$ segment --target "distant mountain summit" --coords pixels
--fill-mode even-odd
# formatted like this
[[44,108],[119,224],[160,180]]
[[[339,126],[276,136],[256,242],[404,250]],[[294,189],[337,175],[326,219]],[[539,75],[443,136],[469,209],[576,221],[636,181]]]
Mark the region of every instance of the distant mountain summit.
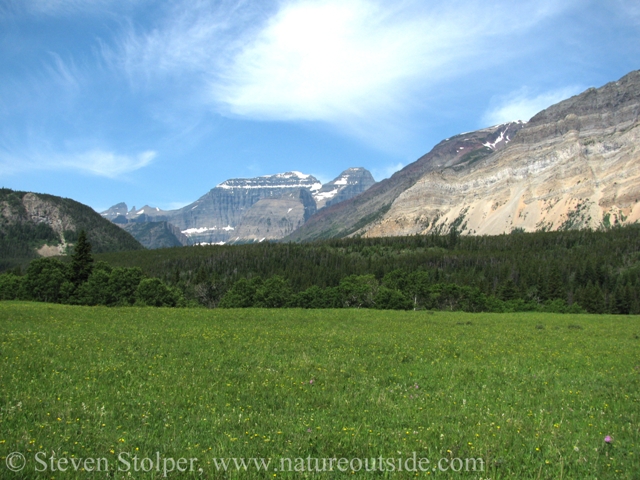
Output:
[[[178,228],[183,237],[177,236],[175,241],[185,244],[185,237],[188,244],[243,242],[248,242],[280,239],[290,234],[305,223],[318,209],[354,196],[367,189],[375,182],[369,172],[363,168],[351,168],[343,172],[337,178],[325,185],[312,175],[294,171],[251,178],[237,178],[224,181],[194,202],[180,209],[168,211],[146,206],[138,210],[127,210],[127,204],[120,203],[103,212],[102,216],[122,226],[134,223],[165,222]],[[148,229],[134,228],[127,226],[128,230],[146,246],[153,249],[166,245],[171,232],[165,228],[150,236]],[[155,238],[163,238],[162,243],[153,243]]]
[[102,216],[107,219],[112,221],[119,216],[127,216],[128,212],[126,203],[122,202],[111,207],[107,210],[101,213]]
[[335,204],[356,196],[371,187],[376,182],[369,171],[361,167],[350,168],[344,171],[332,181],[325,184],[313,194],[318,209]]

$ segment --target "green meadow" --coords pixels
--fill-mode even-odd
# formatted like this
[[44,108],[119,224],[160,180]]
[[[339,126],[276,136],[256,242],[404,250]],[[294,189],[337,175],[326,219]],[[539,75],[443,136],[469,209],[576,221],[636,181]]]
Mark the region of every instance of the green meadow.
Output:
[[[636,316],[581,315],[528,313],[504,314],[417,311],[256,309],[228,310],[79,307],[48,304],[0,302],[0,478],[164,478],[277,478],[337,478],[588,479],[638,479],[640,474],[640,321]],[[333,471],[317,471],[317,459],[334,459]],[[26,466],[17,472],[21,460],[11,453],[22,453]],[[415,459],[422,459],[421,468],[412,468]],[[468,459],[481,459],[472,469]],[[270,461],[265,472],[259,460]]]

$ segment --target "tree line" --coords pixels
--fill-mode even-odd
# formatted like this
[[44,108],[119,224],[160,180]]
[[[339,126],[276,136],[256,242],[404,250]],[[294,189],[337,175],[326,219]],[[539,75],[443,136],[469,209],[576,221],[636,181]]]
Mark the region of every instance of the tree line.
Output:
[[408,287],[413,280],[390,287],[387,276],[393,272],[403,278],[419,275],[422,283],[436,289],[454,285],[459,289],[469,289],[504,302],[516,302],[541,307],[555,301],[561,301],[568,306],[576,304],[588,312],[627,314],[640,313],[640,225],[632,225],[604,230],[582,230],[526,233],[518,231],[499,236],[462,236],[454,229],[445,235],[435,235],[400,237],[335,239],[306,243],[267,243],[227,246],[199,246],[113,254],[101,254],[100,258],[115,266],[138,266],[148,275],[160,278],[169,285],[179,288],[188,300],[210,307],[225,305],[222,300],[238,281],[265,281],[276,276],[284,279],[293,293],[298,295],[313,287],[322,290],[325,298],[334,298],[333,292],[346,277],[372,275],[379,286],[400,291],[417,305],[416,296]]
[[148,302],[134,289],[125,297],[114,287],[127,272],[137,290],[140,278],[155,282],[155,289],[167,288],[177,298],[176,303],[209,307],[394,308],[416,308],[477,311],[586,311],[592,313],[640,314],[640,226],[633,225],[600,231],[520,232],[496,236],[461,236],[454,230],[445,235],[327,240],[308,243],[267,243],[227,246],[200,246],[141,251],[96,254],[97,263],[81,289],[63,270],[73,267],[73,258],[64,263],[43,258],[32,262],[20,281],[17,275],[0,281],[6,283],[24,282],[24,298],[33,298],[37,290],[28,286],[37,269],[60,270],[58,276],[71,284],[48,295],[38,295],[38,300],[53,298],[69,303],[116,305]]
[[274,308],[366,308],[404,310],[442,310],[476,312],[500,312],[533,311],[567,313],[585,313],[584,309],[576,302],[570,305],[560,298],[543,302],[521,299],[509,294],[508,299],[485,295],[477,287],[461,286],[445,283],[433,283],[428,272],[421,271],[408,274],[401,270],[394,270],[378,281],[374,275],[351,275],[342,279],[337,287],[324,287],[312,286],[303,291],[296,293],[286,279],[277,275],[265,280],[260,277],[238,280],[221,298],[218,306],[222,308],[246,308],[251,307]]

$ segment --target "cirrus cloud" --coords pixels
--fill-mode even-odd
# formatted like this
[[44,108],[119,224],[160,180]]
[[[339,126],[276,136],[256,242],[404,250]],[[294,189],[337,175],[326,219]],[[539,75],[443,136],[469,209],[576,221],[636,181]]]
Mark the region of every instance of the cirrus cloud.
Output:
[[146,151],[133,155],[119,154],[98,149],[68,154],[53,153],[49,151],[43,151],[23,153],[18,154],[6,151],[0,151],[0,175],[10,175],[32,170],[69,170],[114,179],[142,168],[150,164],[158,154],[154,151]]
[[[173,86],[174,95],[185,97],[183,103],[200,104],[220,114],[244,119],[286,121],[321,121],[349,134],[377,142],[383,132],[388,140],[406,127],[409,112],[416,110],[416,92],[425,90],[435,93],[439,85],[451,78],[507,61],[517,51],[501,48],[504,42],[513,41],[542,22],[565,11],[574,2],[525,1],[514,4],[500,0],[488,1],[481,5],[470,1],[431,2],[428,6],[415,0],[407,0],[393,5],[377,0],[300,0],[263,3],[227,0],[215,5],[203,1],[175,3],[172,15],[154,29],[145,31],[131,27],[115,47],[104,47],[104,53],[108,63],[123,69],[136,89]],[[493,54],[498,46],[502,54]]]

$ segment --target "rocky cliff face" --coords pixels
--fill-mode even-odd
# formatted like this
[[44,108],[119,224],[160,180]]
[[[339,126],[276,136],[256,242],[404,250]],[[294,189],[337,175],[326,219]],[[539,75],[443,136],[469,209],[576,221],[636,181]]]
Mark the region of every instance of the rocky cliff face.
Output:
[[[320,189],[321,184],[315,177],[297,172],[279,174],[247,179],[233,179],[225,181],[192,204],[170,214],[169,221],[176,226],[195,243],[218,243],[233,240],[252,240],[259,235],[267,237],[265,229],[257,217],[257,213],[269,204],[270,217],[265,217],[264,222],[275,220],[277,224],[283,218],[297,226],[309,213],[305,204],[306,196],[300,191],[311,192]],[[235,231],[240,228],[249,236],[245,238]],[[268,238],[274,238],[275,226],[269,233]]]
[[516,228],[526,231],[606,227],[640,220],[640,72],[633,72],[620,80],[585,92],[551,107],[536,115],[519,132],[508,146],[465,168],[450,168],[429,172],[397,198],[382,218],[357,231],[366,236],[402,235],[435,231],[447,231],[453,226],[468,234],[497,234],[509,232]]
[[354,197],[362,193],[375,184],[375,180],[369,171],[361,167],[350,168],[342,172],[338,177],[324,185],[313,194],[318,209],[328,206],[336,204]]
[[255,203],[245,212],[239,225],[233,233],[232,241],[259,241],[280,239],[288,235],[301,226],[316,210],[316,204],[310,192],[304,188],[297,191],[285,194],[275,198],[264,198]]

